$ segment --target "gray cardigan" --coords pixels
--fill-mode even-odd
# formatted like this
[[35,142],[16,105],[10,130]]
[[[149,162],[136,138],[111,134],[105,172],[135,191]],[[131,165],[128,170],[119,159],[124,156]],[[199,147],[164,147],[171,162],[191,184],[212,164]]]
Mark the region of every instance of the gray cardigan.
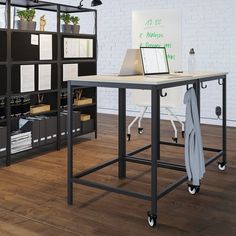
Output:
[[202,179],[205,172],[205,164],[203,150],[201,132],[197,102],[196,96],[194,88],[190,88],[186,93],[184,97],[184,104],[186,104],[186,111],[185,134],[185,163],[186,169],[188,176],[189,181],[192,181],[192,184],[198,186],[200,185],[200,179]]

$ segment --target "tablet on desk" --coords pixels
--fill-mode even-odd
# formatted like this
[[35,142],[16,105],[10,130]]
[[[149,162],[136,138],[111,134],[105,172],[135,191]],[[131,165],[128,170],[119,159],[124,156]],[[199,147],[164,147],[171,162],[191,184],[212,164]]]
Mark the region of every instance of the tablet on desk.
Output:
[[174,73],[170,73],[169,67],[166,50],[165,47],[142,47],[140,48],[144,75],[151,78],[171,78],[182,77],[184,72],[180,73],[180,71]]

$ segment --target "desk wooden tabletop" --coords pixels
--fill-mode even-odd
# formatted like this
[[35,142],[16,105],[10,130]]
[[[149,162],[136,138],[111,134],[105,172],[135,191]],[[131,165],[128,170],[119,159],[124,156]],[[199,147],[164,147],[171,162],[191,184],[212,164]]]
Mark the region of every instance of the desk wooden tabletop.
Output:
[[186,72],[182,73],[176,73],[176,75],[172,74],[168,75],[154,75],[144,76],[140,75],[136,76],[127,76],[109,75],[105,75],[85,76],[81,76],[74,80],[72,81],[76,81],[95,82],[103,82],[116,83],[120,83],[151,84],[156,85],[165,83],[183,81],[188,81],[205,78],[212,77],[224,76],[228,73],[222,73],[202,72],[198,72],[191,74]]

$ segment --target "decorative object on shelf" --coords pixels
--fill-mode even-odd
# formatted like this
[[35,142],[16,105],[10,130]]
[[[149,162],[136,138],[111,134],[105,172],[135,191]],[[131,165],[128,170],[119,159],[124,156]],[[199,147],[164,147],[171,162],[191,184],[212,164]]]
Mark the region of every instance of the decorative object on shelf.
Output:
[[38,94],[38,105],[34,105],[30,106],[30,113],[33,114],[37,114],[47,112],[49,112],[51,108],[50,105],[46,104],[42,104],[42,103],[44,99],[44,95],[42,95]]
[[20,96],[21,102],[21,109],[20,109],[21,111],[21,115],[28,115],[30,112],[30,97],[28,96],[22,96],[21,98]]
[[46,23],[45,15],[44,15],[40,17],[40,31],[43,31],[44,33],[45,29]]
[[93,99],[91,98],[82,97],[83,90],[81,89],[79,89],[75,91],[75,94],[74,105],[78,106],[91,104],[93,103]]
[[63,109],[67,107],[67,93],[66,92],[62,92],[61,94],[61,98],[60,107]]
[[11,102],[10,100],[11,108],[11,116],[14,117],[19,117],[21,114],[21,100],[19,96],[13,96],[15,97],[11,97]]
[[81,121],[89,121],[91,119],[91,115],[87,114],[81,114]]
[[75,34],[79,34],[80,30],[80,25],[79,24],[80,18],[77,16],[71,16],[71,22],[73,23],[72,28],[72,33]]
[[36,23],[37,22],[33,21],[36,12],[35,9],[27,9],[25,10],[18,10],[17,12],[17,16],[21,19],[17,21],[18,29],[22,30],[26,30],[35,31],[36,29]]
[[62,31],[65,33],[71,33],[72,31],[72,26],[70,25],[71,19],[71,17],[69,13],[64,13],[60,15],[61,20],[65,23],[62,25]]
[[0,120],[3,119],[7,118],[6,117],[5,108],[5,98],[0,98]]
[[82,89],[78,89],[74,91],[76,92],[74,93],[76,100],[80,100],[82,96],[83,90]]

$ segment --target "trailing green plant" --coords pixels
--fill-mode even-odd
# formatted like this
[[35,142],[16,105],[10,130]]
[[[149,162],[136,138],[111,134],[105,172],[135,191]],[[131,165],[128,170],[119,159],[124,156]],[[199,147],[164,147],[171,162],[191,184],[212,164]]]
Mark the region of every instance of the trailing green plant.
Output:
[[20,19],[22,21],[27,21],[28,19],[28,15],[27,10],[17,10],[17,15]]
[[78,25],[79,23],[80,18],[76,16],[71,16],[71,21],[73,24],[74,25]]
[[66,25],[68,25],[71,21],[71,17],[69,13],[63,13],[63,15],[62,13],[60,17],[62,21],[63,20]]

